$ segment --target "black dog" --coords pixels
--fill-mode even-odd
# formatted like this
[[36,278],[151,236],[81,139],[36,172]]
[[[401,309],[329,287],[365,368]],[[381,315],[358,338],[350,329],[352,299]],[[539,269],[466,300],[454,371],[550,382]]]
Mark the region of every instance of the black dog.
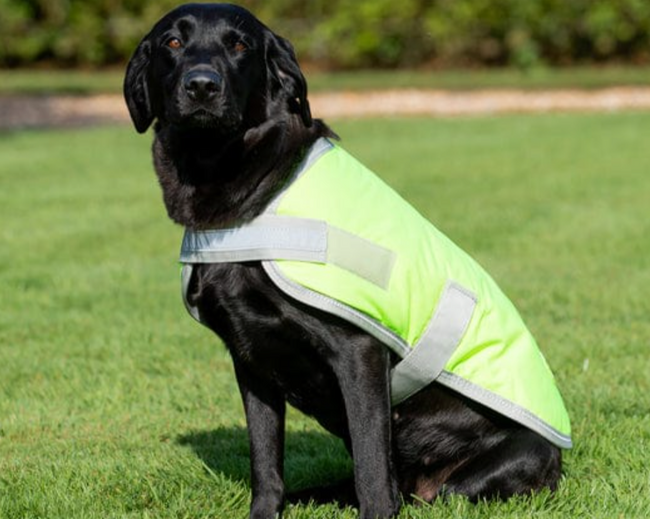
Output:
[[[506,497],[545,488],[555,489],[561,470],[561,451],[541,436],[434,383],[391,410],[389,395],[389,371],[399,359],[374,337],[338,317],[310,308],[285,295],[272,283],[258,261],[197,265],[188,286],[191,302],[199,308],[203,321],[224,340],[231,354],[246,413],[250,442],[252,493],[251,518],[272,518],[281,515],[285,494],[283,479],[284,422],[286,401],[315,418],[329,431],[343,439],[354,460],[354,487],[363,519],[391,517],[399,511],[401,494],[407,498],[414,495],[429,501],[440,495],[457,492],[475,500],[485,497]],[[125,96],[136,130],[144,133],[155,120],[154,162],[170,218],[189,229],[221,228],[249,220],[260,213],[290,176],[297,163],[318,137],[336,137],[322,121],[311,119],[306,84],[290,44],[269,30],[245,9],[225,4],[190,4],[176,9],[164,17],[141,42],[129,64],[125,81]]]

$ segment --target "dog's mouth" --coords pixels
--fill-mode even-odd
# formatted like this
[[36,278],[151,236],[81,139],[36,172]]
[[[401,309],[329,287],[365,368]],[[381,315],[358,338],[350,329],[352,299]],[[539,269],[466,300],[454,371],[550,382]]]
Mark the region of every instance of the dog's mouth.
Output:
[[208,109],[203,107],[201,107],[192,111],[184,117],[188,122],[196,126],[211,126],[219,124],[221,117],[213,110]]
[[170,118],[171,122],[183,127],[189,128],[202,129],[218,130],[224,133],[228,133],[236,131],[242,123],[242,117],[234,111],[229,110],[225,107],[218,108],[212,107],[200,106],[191,108],[178,112],[178,116]]

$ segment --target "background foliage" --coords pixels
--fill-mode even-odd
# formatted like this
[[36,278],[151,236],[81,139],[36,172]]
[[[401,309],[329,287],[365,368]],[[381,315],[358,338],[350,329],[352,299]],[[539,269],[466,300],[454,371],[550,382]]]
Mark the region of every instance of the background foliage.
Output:
[[[386,0],[241,0],[241,4],[249,8],[271,27],[295,42],[301,61],[332,68],[417,66],[426,65],[465,65],[506,64],[527,67],[543,64],[556,65],[605,61],[650,62],[650,2],[642,0]],[[159,16],[180,2],[176,0],[0,0],[0,66],[18,66],[44,62],[67,65],[107,65],[125,60],[139,40]]]

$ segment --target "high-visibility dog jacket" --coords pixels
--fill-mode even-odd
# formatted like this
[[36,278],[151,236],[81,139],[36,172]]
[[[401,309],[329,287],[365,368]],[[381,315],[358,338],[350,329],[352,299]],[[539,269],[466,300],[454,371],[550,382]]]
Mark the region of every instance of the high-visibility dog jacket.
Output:
[[380,340],[401,358],[391,374],[391,398],[394,406],[434,381],[490,408],[531,429],[561,448],[571,448],[569,417],[549,367],[514,306],[485,271],[386,184],[337,145],[323,138],[315,143],[292,178],[260,216],[238,227],[201,231],[185,230],[181,254],[184,299],[189,312],[201,322],[199,311],[188,303],[186,293],[193,264],[228,262],[261,261],[266,273],[279,289],[296,300],[345,319]]

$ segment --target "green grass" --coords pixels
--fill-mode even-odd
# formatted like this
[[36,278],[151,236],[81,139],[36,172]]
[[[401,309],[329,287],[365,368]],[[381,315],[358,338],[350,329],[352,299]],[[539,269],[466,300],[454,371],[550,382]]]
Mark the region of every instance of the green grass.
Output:
[[[149,159],[149,138],[120,127],[66,131],[42,131],[0,134],[0,518],[246,518],[249,497],[248,450],[243,415],[229,358],[217,339],[187,316],[180,300],[177,258],[181,234],[166,218]],[[460,498],[429,506],[405,508],[399,518],[647,518],[650,514],[650,383],[648,377],[650,334],[650,220],[648,210],[650,199],[650,114],[517,116],[447,120],[414,119],[349,121],[334,124],[348,148],[370,165],[483,264],[517,304],[553,367],[573,420],[575,448],[565,455],[565,476],[557,493],[473,506]],[[351,466],[340,443],[297,412],[288,413],[287,480],[290,489],[326,481],[348,474]],[[286,510],[288,519],[355,518],[356,511],[299,505]]]
[[[593,89],[624,85],[650,85],[650,67],[607,66],[603,67],[575,67],[563,69],[540,68],[527,71],[507,69],[445,70],[438,71],[390,70],[375,70],[329,73],[306,71],[311,91],[386,89],[401,88],[468,90],[487,88],[547,89],[570,88]],[[0,70],[0,95],[37,94],[82,94],[121,93],[124,72],[123,68],[95,71],[71,70]]]
[[125,67],[118,69],[96,70],[70,70],[60,69],[44,70],[34,69],[0,70],[0,95],[35,95],[58,94],[72,95],[111,94],[121,93]]

